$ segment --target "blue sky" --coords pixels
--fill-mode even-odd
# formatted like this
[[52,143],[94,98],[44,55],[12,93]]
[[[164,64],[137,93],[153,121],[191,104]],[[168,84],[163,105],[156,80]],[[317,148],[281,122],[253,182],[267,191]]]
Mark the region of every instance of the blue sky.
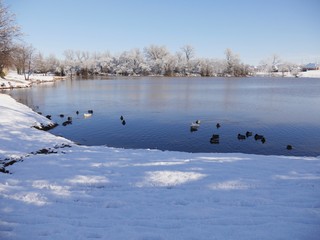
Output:
[[173,53],[180,50],[183,45],[190,44],[195,48],[197,57],[223,58],[225,49],[229,48],[239,55],[242,61],[249,64],[255,64],[276,54],[285,60],[303,63],[320,60],[320,0],[185,0],[22,0],[4,0],[4,4],[9,5],[12,12],[16,14],[16,19],[26,35],[24,40],[46,55],[54,54],[58,57],[63,57],[63,51],[68,49],[88,51],[110,51],[113,55],[136,47],[141,49],[152,44],[164,45]]

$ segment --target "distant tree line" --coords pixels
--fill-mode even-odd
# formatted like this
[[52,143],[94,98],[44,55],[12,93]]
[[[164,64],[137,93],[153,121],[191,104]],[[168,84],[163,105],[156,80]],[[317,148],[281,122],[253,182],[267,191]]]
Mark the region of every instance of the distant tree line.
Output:
[[125,51],[118,55],[112,56],[109,52],[99,53],[93,53],[70,50],[64,52],[65,59],[61,62],[63,67],[64,73],[71,76],[76,75],[93,75],[97,74],[102,75],[142,76],[152,75],[171,76],[190,76],[194,75],[205,76],[223,76],[227,75],[234,76],[245,76],[250,74],[249,67],[241,62],[237,55],[233,54],[230,49],[226,49],[227,60],[219,60],[203,58],[196,58],[194,48],[189,45],[184,46],[177,52],[173,54],[169,52],[165,46],[151,45],[142,50],[138,49],[133,49],[129,51]]
[[257,71],[271,72],[292,72],[298,67],[289,63],[282,62],[278,56],[274,55],[269,59],[261,62],[261,65],[257,69],[242,62],[239,56],[230,49],[225,49],[225,59],[197,58],[195,48],[190,45],[182,46],[177,52],[173,53],[169,52],[165,46],[153,45],[148,46],[143,49],[134,49],[113,55],[109,52],[93,53],[84,51],[68,50],[64,51],[64,59],[58,59],[53,55],[45,57],[30,45],[27,44],[20,40],[21,34],[20,29],[15,22],[14,16],[4,4],[0,1],[0,76],[4,77],[4,68],[15,67],[19,75],[24,73],[25,79],[29,79],[31,73],[53,74],[63,76],[67,75],[71,77],[76,76],[101,75],[142,76],[158,75],[163,76],[233,76],[238,77],[252,75]]

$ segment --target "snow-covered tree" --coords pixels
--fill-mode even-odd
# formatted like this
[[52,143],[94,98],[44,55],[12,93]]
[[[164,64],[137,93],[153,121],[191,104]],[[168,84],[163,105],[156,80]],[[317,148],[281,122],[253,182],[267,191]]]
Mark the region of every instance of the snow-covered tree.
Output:
[[33,45],[19,44],[21,45],[16,45],[14,49],[15,49],[13,53],[13,60],[14,64],[16,67],[18,74],[24,74],[25,79],[28,80],[29,80],[30,75],[33,71],[33,66],[34,62],[33,54],[35,50],[32,46]]
[[92,66],[92,63],[90,57],[90,53],[87,51],[81,51],[77,50],[79,51],[75,51],[75,55],[77,64],[78,65],[78,69],[77,73],[78,75],[87,76],[89,73],[90,66]]
[[77,61],[75,53],[76,52],[70,49],[69,49],[64,51],[65,60],[64,61],[64,65],[66,73],[72,78],[76,73],[78,69]]
[[39,53],[35,54],[34,59],[34,72],[46,74],[48,71],[47,67],[48,67],[46,63],[46,59],[44,57],[42,53],[38,52]]
[[264,72],[270,73],[270,74],[274,72],[278,72],[279,70],[279,65],[280,65],[282,61],[278,55],[277,54],[273,54],[272,56],[268,58],[261,61],[260,64],[260,70]]
[[195,55],[195,50],[193,46],[189,45],[186,45],[181,48],[181,49],[185,56],[187,62],[189,62]]
[[230,50],[229,48],[225,50],[226,62],[226,66],[225,73],[230,75],[233,76],[235,75],[235,71],[237,66],[240,64],[240,60],[238,55],[233,53],[231,49]]
[[10,66],[12,63],[12,54],[14,50],[14,40],[20,36],[21,34],[19,26],[16,24],[15,20],[15,16],[9,11],[8,7],[3,4],[2,0],[0,0],[0,76],[3,76],[3,69],[6,67]]
[[237,77],[244,76],[248,75],[248,68],[246,64],[241,63],[240,58],[237,54],[233,53],[231,49],[229,49],[229,48],[225,50],[226,61],[225,74],[229,76],[233,76]]
[[57,59],[55,55],[51,54],[46,58],[45,59],[45,64],[47,72],[54,73],[56,75],[62,76],[65,75],[65,67],[64,63]]
[[160,46],[152,45],[148,47],[146,47],[145,46],[144,51],[146,59],[146,60],[153,74],[164,74],[165,68],[164,70],[165,59],[169,54],[169,52],[165,46]]

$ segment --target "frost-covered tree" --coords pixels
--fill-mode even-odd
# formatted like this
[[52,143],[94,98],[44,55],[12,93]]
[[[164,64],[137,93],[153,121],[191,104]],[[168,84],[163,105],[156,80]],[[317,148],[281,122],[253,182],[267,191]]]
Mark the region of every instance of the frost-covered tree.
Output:
[[34,62],[33,54],[35,50],[32,46],[32,45],[21,44],[15,46],[13,54],[12,53],[13,62],[17,70],[18,74],[24,74],[25,80],[29,80],[30,75],[33,71],[33,66]]
[[176,75],[177,72],[176,71],[178,64],[178,60],[177,55],[167,55],[164,60],[163,64],[164,70],[164,75],[167,76],[172,76]]
[[226,50],[226,60],[201,59],[195,58],[194,48],[189,45],[184,46],[180,51],[172,55],[165,46],[150,45],[144,48],[143,53],[138,49],[134,49],[117,54],[113,56],[109,52],[99,53],[93,53],[69,50],[65,51],[65,59],[64,64],[66,72],[72,76],[75,72],[79,75],[96,74],[111,74],[128,76],[137,75],[154,75],[177,76],[193,75],[210,76],[222,76],[226,75],[233,76],[247,76],[249,67],[240,62],[240,58],[229,49]]
[[132,66],[133,72],[135,75],[144,75],[147,70],[144,58],[140,50],[141,49],[135,48],[130,51],[130,57],[132,62]]
[[199,63],[197,71],[201,76],[210,77],[208,76],[213,76],[214,74],[213,66],[211,61],[209,61],[211,60],[206,58],[204,59],[199,60]]
[[64,61],[64,65],[66,73],[72,78],[76,73],[79,67],[77,64],[77,61],[75,51],[69,49],[64,51],[65,60]]
[[276,54],[273,54],[272,56],[268,58],[261,61],[260,64],[260,70],[264,72],[270,73],[278,72],[279,70],[279,65],[280,65],[282,61],[280,57]]
[[115,65],[114,68],[115,74],[128,76],[131,75],[137,75],[144,74],[145,70],[145,63],[142,55],[139,49],[132,49],[132,50],[124,52],[117,57],[114,58]]
[[169,54],[169,52],[165,46],[160,46],[152,45],[143,49],[145,54],[146,60],[150,68],[152,73],[155,74],[159,75],[164,74],[165,70],[164,67],[165,63],[165,59]]
[[235,71],[236,67],[240,64],[240,60],[238,55],[234,54],[231,49],[230,50],[229,48],[225,50],[226,62],[226,66],[225,73],[229,75],[233,76],[235,75]]
[[297,65],[286,61],[282,62],[282,63],[278,65],[278,71],[282,73],[282,76],[285,76],[285,73],[290,73],[295,76],[297,77],[299,72],[300,71],[296,71],[299,69]]
[[181,47],[181,52],[178,54],[182,57],[179,60],[179,65],[182,66],[181,73],[184,75],[189,75],[189,74],[194,72],[195,68],[195,62],[192,62],[192,60],[195,56],[195,50],[193,46],[189,45],[184,45],[186,46]]
[[50,74],[54,73],[55,75],[64,76],[65,74],[65,67],[64,63],[59,60],[55,55],[51,54],[49,56],[45,58],[45,64],[47,72],[52,73]]
[[246,64],[241,63],[240,58],[237,54],[233,53],[231,49],[230,50],[229,48],[225,50],[226,61],[226,65],[224,73],[229,76],[233,76],[237,77],[244,76],[248,75],[248,68]]
[[21,34],[19,26],[16,24],[15,20],[15,16],[9,11],[8,7],[4,5],[2,0],[0,0],[0,76],[3,76],[3,69],[6,67],[10,66],[12,63],[12,54],[14,50],[14,40],[18,38]]
[[189,45],[186,45],[181,48],[181,49],[185,56],[187,62],[189,62],[195,55],[195,50],[193,46]]
[[49,66],[46,64],[46,60],[43,55],[42,53],[38,52],[39,53],[35,54],[34,59],[34,71],[38,73],[41,73],[46,74],[48,71],[47,67]]
[[90,57],[90,53],[87,51],[78,51],[80,50],[76,51],[75,52],[76,61],[78,66],[77,74],[79,75],[86,76],[89,74],[89,70],[92,65],[92,63]]

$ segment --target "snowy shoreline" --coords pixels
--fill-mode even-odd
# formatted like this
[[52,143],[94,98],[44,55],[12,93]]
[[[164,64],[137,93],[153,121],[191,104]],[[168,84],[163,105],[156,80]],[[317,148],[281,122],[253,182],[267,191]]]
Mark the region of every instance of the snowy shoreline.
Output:
[[79,146],[66,139],[36,129],[31,126],[51,124],[48,119],[34,112],[28,107],[17,102],[8,95],[0,94],[0,159],[2,163],[11,160],[16,160],[15,164],[6,166],[10,174],[0,173],[0,239],[116,239],[247,239],[318,239],[320,232],[320,157],[263,156],[246,154],[192,153],[137,149],[120,149],[105,147],[95,147]]
[[26,88],[30,87],[35,84],[46,83],[54,82],[55,81],[59,79],[65,79],[64,77],[46,76],[42,74],[31,74],[29,80],[25,80],[24,75],[19,75],[14,71],[9,71],[9,72],[5,77],[4,79],[0,77],[0,89],[6,90],[16,88]]
[[[30,76],[30,80],[26,80],[24,79],[24,75],[19,75],[14,72],[15,71],[10,71],[6,77],[5,78],[5,79],[0,78],[0,90],[6,90],[14,88],[25,88],[30,87],[34,84],[45,83],[53,82],[57,80],[66,79],[67,77],[44,76],[43,74],[34,74]],[[285,71],[284,75],[280,72],[269,74],[271,73],[261,72],[257,72],[255,76],[258,77],[296,77],[290,73],[286,72]],[[320,70],[311,70],[313,71],[300,72],[298,75],[299,78],[320,78]],[[163,76],[153,76],[151,75],[147,77],[165,77]],[[142,77],[140,76],[128,76],[131,77]],[[198,76],[188,76],[189,77],[200,77]],[[116,75],[112,77],[117,77]],[[186,76],[182,76],[182,77],[186,77]]]

